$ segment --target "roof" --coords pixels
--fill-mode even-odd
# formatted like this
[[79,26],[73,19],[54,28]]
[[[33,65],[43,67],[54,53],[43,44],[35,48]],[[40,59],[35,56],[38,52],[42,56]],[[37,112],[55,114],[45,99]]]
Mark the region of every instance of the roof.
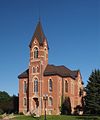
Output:
[[66,67],[64,66],[60,66],[50,65],[48,64],[44,72],[44,76],[57,75],[61,76],[62,77],[72,77],[74,80],[76,78],[78,74],[78,70],[76,71],[72,71]]
[[[77,71],[73,71],[64,66],[60,66],[50,65],[48,64],[46,67],[45,71],[44,72],[44,76],[58,75],[62,77],[70,77],[74,79],[76,78],[78,74],[78,69]],[[19,78],[28,78],[29,76],[29,69],[28,69],[22,73],[17,77]]]
[[30,48],[35,38],[37,39],[40,45],[42,45],[44,40],[45,38],[46,40],[46,38],[43,31],[42,26],[40,20],[37,25],[33,36],[31,41],[29,45]]
[[28,69],[22,73],[17,77],[19,78],[28,78],[29,76],[29,69]]

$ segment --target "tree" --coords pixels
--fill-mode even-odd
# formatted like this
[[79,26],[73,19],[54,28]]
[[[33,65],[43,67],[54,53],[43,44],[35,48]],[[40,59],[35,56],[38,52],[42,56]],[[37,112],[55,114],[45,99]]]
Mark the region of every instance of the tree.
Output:
[[18,105],[19,101],[18,100],[18,96],[14,95],[12,97],[12,101],[13,111],[14,113],[18,113],[18,109],[19,103]]
[[69,97],[65,97],[63,104],[62,102],[61,110],[61,114],[66,114],[64,115],[71,114],[71,107],[70,98]]
[[3,91],[4,92],[0,91],[0,114],[6,112],[6,113],[10,113],[15,112],[13,113],[18,113],[18,97],[14,95],[12,96],[10,96],[7,92]]
[[3,91],[4,92],[0,91],[0,108],[2,112],[7,112],[9,108],[8,105],[9,107],[9,103],[11,98],[7,92]]
[[89,78],[88,83],[86,87],[86,92],[85,103],[85,107],[84,112],[88,114],[95,114],[95,115],[99,114],[100,116],[100,70],[94,70],[91,74]]

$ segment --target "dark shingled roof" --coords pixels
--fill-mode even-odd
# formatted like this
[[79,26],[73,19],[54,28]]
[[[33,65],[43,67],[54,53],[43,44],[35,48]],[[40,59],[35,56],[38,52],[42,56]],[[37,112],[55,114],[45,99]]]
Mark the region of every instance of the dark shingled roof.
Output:
[[72,77],[74,80],[77,76],[78,71],[72,71],[66,67],[64,66],[58,66],[50,65],[48,64],[44,72],[44,76],[57,75],[61,76],[62,77]]
[[[78,74],[78,70],[76,71],[72,71],[66,67],[65,66],[61,66],[49,65],[49,63],[46,67],[46,68],[44,72],[44,76],[58,75],[62,77],[70,77],[74,79],[76,78]],[[19,75],[18,78],[28,78],[29,76],[29,69],[27,69],[27,70]]]
[[46,40],[46,38],[43,31],[42,26],[40,20],[37,25],[33,36],[31,41],[29,45],[30,48],[32,44],[32,43],[36,37],[36,39],[37,39],[40,45],[42,45],[44,40],[45,38]]
[[17,77],[19,78],[28,78],[29,76],[29,69],[28,69],[22,73]]

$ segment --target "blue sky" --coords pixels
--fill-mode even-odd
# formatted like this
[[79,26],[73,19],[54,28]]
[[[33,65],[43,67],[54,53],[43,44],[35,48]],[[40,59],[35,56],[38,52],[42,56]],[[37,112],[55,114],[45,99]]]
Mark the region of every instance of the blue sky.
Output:
[[44,32],[48,40],[50,50],[49,51],[49,63],[57,65],[64,65],[69,68],[73,70],[80,69],[85,86],[89,76],[94,69],[100,69],[100,0],[0,0],[0,57],[0,90],[6,90],[10,95],[15,94],[17,95],[18,91],[18,80],[17,76],[22,72],[28,68],[29,60],[29,48],[28,46],[30,42],[35,29],[37,23],[40,15]]

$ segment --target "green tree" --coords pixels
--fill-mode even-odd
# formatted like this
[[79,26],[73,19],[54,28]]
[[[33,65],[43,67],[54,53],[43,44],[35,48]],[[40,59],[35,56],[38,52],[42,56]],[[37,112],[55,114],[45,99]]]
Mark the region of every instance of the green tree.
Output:
[[4,92],[0,91],[0,113],[5,113],[3,112],[9,113],[13,113],[11,112],[18,113],[18,97],[14,95],[12,96],[10,96],[7,92],[3,91]]
[[94,114],[92,115],[96,114],[95,115],[99,114],[100,116],[100,70],[94,70],[91,74],[89,78],[88,83],[86,87],[86,92],[85,103],[85,107],[84,112],[88,114]]
[[70,98],[69,97],[65,97],[63,104],[62,102],[61,110],[61,114],[68,115],[66,114],[71,114],[71,107]]

